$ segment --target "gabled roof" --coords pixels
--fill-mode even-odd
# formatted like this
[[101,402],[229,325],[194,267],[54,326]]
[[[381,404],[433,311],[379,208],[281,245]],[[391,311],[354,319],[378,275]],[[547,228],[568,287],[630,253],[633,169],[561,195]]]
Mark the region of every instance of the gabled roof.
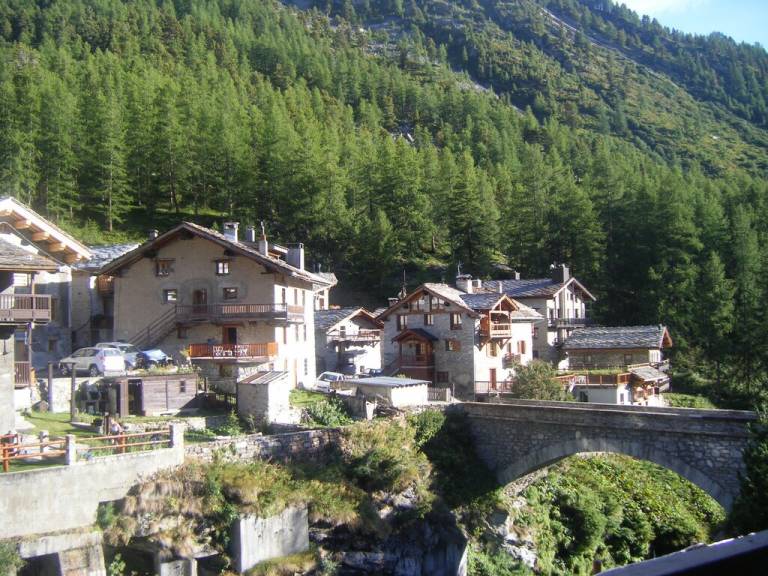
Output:
[[10,243],[0,237],[0,270],[4,271],[19,272],[52,271],[58,270],[59,264],[53,260],[47,257],[25,250],[23,247]]
[[655,382],[669,380],[669,376],[665,373],[651,366],[641,366],[630,370],[631,373],[645,382]]
[[136,262],[148,252],[159,248],[173,241],[180,235],[185,232],[211,241],[234,253],[254,260],[269,270],[324,287],[329,285],[329,281],[317,275],[290,265],[284,261],[271,255],[266,255],[259,252],[258,248],[246,243],[231,240],[224,235],[214,230],[189,222],[183,222],[155,238],[142,244],[135,249],[112,261],[101,269],[99,273],[114,275],[121,269]]
[[332,287],[338,285],[338,279],[335,274],[336,273],[330,272],[315,272],[315,275],[319,277],[324,279],[328,283],[328,287]]
[[429,293],[448,302],[452,305],[456,306],[457,311],[463,311],[472,316],[477,316],[478,314],[464,303],[461,297],[464,293],[446,284],[426,283],[417,288],[403,299],[398,301],[391,306],[387,308],[376,317],[381,321],[388,316],[394,311],[405,303],[415,299],[425,292]]
[[335,326],[344,321],[358,316],[362,316],[372,324],[380,328],[383,327],[383,323],[375,318],[370,312],[361,307],[355,308],[351,307],[343,308],[323,310],[316,310],[314,314],[315,318],[315,329],[323,330],[327,331],[332,330]]
[[438,338],[426,330],[421,328],[411,328],[405,330],[401,332],[392,339],[392,341],[399,341],[408,339],[408,337],[414,336],[418,339],[422,340],[426,340],[434,342],[439,340]]
[[79,262],[73,267],[81,270],[94,271],[98,270],[119,257],[133,250],[140,245],[137,243],[128,243],[126,244],[121,244],[97,246],[93,246],[89,247],[92,255],[91,259],[85,262]]
[[503,292],[512,298],[551,298],[555,296],[563,289],[570,284],[574,284],[588,297],[593,301],[597,299],[575,278],[571,278],[565,282],[557,282],[549,278],[532,279],[492,280],[483,282],[483,287],[491,291],[498,291],[500,283]]
[[92,256],[89,249],[71,236],[24,204],[12,197],[0,198],[0,218],[7,219],[6,223],[36,246],[42,252],[53,259],[68,264],[72,264],[81,260],[87,260]]
[[510,314],[510,320],[535,320],[543,318],[537,311],[511,298],[505,294],[490,292],[479,292],[481,293],[461,294],[462,301],[468,306],[477,311],[481,311],[490,310],[496,307],[500,301],[505,300],[509,302],[515,309]]
[[661,325],[648,325],[644,326],[608,327],[587,327],[574,330],[562,345],[564,350],[627,349],[634,348],[659,349],[672,346],[672,342],[666,326]]

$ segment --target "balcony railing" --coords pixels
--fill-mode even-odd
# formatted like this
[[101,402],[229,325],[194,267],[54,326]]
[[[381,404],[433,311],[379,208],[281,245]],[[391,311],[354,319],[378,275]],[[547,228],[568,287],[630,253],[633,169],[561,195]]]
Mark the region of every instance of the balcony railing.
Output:
[[514,384],[512,380],[497,380],[496,382],[486,381],[475,381],[475,394],[489,394],[508,393],[512,392]]
[[266,343],[234,344],[191,344],[189,348],[189,353],[190,359],[212,359],[216,360],[270,358],[277,355],[278,347],[277,342],[270,342]]
[[277,303],[273,304],[256,304],[235,303],[231,304],[204,304],[176,305],[176,316],[179,321],[211,321],[250,318],[280,320],[299,322],[303,321],[304,315],[304,307],[302,306]]
[[16,388],[21,388],[30,386],[32,382],[32,371],[30,362],[23,361],[21,362],[14,362],[14,384]]
[[511,353],[507,354],[503,357],[502,364],[503,368],[511,368],[516,365],[521,363],[521,354],[515,354]]
[[96,280],[97,290],[100,295],[108,295],[114,293],[114,277],[107,275],[99,275]]
[[50,322],[51,318],[51,295],[4,294],[0,294],[0,323]]
[[399,363],[400,367],[432,366],[434,365],[434,353],[428,354],[401,354],[399,357]]
[[563,317],[559,318],[548,318],[548,327],[575,327],[588,326],[592,324],[592,319],[581,317],[578,318],[574,317]]
[[327,342],[378,342],[381,338],[381,330],[360,330],[356,332],[348,332],[336,330],[327,333]]
[[481,325],[480,332],[482,336],[493,338],[507,338],[512,336],[512,325],[508,323],[490,323],[490,325],[486,323]]

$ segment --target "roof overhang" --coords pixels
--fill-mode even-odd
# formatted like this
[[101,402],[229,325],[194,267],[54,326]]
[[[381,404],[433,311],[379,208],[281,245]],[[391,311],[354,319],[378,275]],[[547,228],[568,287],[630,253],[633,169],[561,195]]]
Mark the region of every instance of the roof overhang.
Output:
[[427,293],[437,298],[448,300],[449,304],[456,306],[459,310],[456,311],[462,311],[473,317],[477,317],[480,315],[477,312],[462,302],[451,299],[447,299],[446,296],[429,289],[426,285],[421,285],[410,294],[389,307],[377,316],[378,319],[384,319],[404,304],[416,299],[423,293]]
[[40,251],[53,260],[67,264],[71,264],[91,258],[91,251],[84,245],[52,223],[13,197],[0,198],[0,218],[4,218],[5,224],[11,227],[21,236],[36,246]]
[[593,301],[597,300],[595,296],[590,293],[574,276],[567,281],[554,293],[552,297],[557,296],[563,290],[567,287],[573,284],[589,298]]
[[418,328],[413,329],[407,329],[401,332],[391,340],[394,342],[399,342],[411,339],[434,342],[439,340],[438,338],[425,330]]

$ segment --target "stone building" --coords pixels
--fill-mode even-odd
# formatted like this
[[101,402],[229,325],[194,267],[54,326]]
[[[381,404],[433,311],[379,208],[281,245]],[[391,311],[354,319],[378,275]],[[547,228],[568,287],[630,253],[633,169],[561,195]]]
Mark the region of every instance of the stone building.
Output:
[[483,281],[481,287],[493,291],[501,291],[508,296],[536,310],[542,317],[534,324],[533,343],[533,356],[557,365],[561,363],[563,358],[559,348],[573,330],[590,324],[588,303],[595,301],[595,297],[575,278],[571,276],[569,268],[565,265],[553,266],[551,278],[520,279],[519,274],[513,279]]
[[201,367],[204,376],[225,386],[233,393],[236,382],[259,371],[281,371],[287,373],[287,386],[294,387],[315,379],[314,315],[315,292],[329,287],[329,281],[305,270],[303,244],[286,247],[269,243],[263,234],[257,241],[253,228],[248,228],[245,240],[238,239],[238,223],[226,222],[222,233],[191,223],[184,222],[105,265],[99,273],[114,278],[114,338],[127,341],[141,347],[158,346],[181,361],[188,360]]
[[401,373],[411,378],[429,380],[439,386],[452,388],[454,396],[464,399],[472,398],[477,394],[500,389],[513,378],[516,364],[527,364],[532,358],[532,342],[533,324],[541,318],[537,312],[501,293],[484,290],[479,282],[460,275],[456,282],[464,289],[458,289],[445,284],[426,283],[394,303],[377,317],[384,323],[382,343],[384,371],[386,375]]
[[338,309],[315,310],[315,325],[316,367],[318,374],[325,371],[347,372],[357,374],[364,374],[370,369],[381,369],[381,330],[384,324],[363,308],[336,308]]

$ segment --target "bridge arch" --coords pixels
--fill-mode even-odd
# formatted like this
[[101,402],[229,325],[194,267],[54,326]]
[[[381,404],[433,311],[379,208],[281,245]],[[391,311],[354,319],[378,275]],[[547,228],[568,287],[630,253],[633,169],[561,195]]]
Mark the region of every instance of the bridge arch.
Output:
[[705,491],[728,512],[733,502],[733,497],[726,489],[703,472],[664,452],[652,449],[637,442],[628,441],[607,441],[597,438],[583,438],[567,442],[554,443],[529,453],[497,472],[497,479],[503,485],[571,456],[592,453],[609,453],[620,454],[651,462],[676,473]]

